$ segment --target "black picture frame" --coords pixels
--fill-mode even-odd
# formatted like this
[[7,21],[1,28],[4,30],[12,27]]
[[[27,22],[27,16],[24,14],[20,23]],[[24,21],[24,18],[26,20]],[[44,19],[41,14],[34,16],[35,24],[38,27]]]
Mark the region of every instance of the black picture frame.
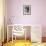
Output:
[[23,5],[23,15],[31,15],[31,5]]

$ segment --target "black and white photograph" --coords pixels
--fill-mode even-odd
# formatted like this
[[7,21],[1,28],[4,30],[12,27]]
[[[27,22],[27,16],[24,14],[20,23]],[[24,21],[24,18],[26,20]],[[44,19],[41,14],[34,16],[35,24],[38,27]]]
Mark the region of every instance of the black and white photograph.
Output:
[[31,5],[23,5],[23,14],[26,15],[31,15]]

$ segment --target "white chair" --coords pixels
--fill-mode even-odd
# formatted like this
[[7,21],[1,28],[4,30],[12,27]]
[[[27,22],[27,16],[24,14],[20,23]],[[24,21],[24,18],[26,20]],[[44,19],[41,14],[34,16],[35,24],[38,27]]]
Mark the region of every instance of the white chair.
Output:
[[16,36],[23,36],[25,31],[24,32],[23,26],[19,25],[14,25],[13,29],[12,30],[12,43],[13,41],[13,36],[15,36],[15,40],[16,40]]

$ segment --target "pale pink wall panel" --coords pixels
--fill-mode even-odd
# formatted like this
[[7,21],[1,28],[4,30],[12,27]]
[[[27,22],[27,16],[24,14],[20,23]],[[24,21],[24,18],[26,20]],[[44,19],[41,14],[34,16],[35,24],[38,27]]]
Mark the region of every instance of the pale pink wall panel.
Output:
[[[7,9],[8,11],[7,11],[7,14],[8,16],[13,16],[9,18],[12,18],[11,20],[12,20],[12,24],[39,24],[42,25],[42,28],[43,30],[42,30],[43,31],[43,36],[46,36],[46,33],[45,33],[46,32],[46,0],[9,0],[7,1],[7,7],[8,9]],[[31,5],[31,15],[28,16],[28,15],[25,16],[23,15],[23,5]],[[10,21],[8,20],[8,24],[10,24]],[[12,18],[12,17],[14,17]],[[14,18],[14,20],[13,19]],[[8,18],[8,17],[7,17]]]

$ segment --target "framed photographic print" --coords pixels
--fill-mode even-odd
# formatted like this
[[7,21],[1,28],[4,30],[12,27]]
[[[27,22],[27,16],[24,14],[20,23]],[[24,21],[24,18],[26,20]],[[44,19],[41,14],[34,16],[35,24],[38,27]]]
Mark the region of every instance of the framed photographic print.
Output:
[[26,15],[31,15],[31,5],[23,5],[23,14]]

